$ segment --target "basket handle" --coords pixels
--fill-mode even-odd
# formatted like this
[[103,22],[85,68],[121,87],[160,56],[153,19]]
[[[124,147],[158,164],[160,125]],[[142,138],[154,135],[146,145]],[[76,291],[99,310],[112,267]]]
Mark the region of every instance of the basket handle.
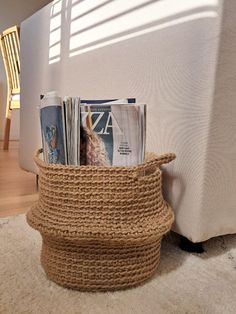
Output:
[[168,153],[160,155],[159,156],[154,153],[151,153],[147,156],[150,156],[150,160],[147,160],[145,164],[145,166],[154,166],[158,167],[164,164],[166,164],[172,161],[176,158],[176,155],[173,153]]
[[37,166],[40,166],[43,162],[39,157],[40,154],[43,153],[43,148],[39,148],[41,149],[38,149],[34,152],[33,157],[33,159]]
[[43,151],[43,149],[41,148],[37,150],[36,150],[34,154],[34,157],[36,158],[40,157],[39,156]]
[[175,159],[176,157],[177,156],[173,153],[168,153],[161,155],[156,158],[155,161],[158,167],[163,164],[165,164],[169,163]]
[[144,164],[139,165],[134,173],[133,177],[136,179],[138,178],[141,179],[141,178],[146,176],[149,171],[152,173],[158,169],[161,165],[166,164],[170,162],[176,158],[176,155],[173,153],[167,153],[159,156],[154,153],[148,153],[147,158],[148,156],[148,160],[146,160]]

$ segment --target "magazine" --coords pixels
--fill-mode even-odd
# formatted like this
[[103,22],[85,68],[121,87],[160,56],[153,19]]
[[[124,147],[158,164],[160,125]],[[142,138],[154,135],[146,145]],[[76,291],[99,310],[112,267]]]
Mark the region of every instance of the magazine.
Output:
[[146,129],[146,105],[132,104],[109,104],[105,103],[100,105],[90,104],[81,104],[81,122],[82,126],[81,131],[81,164],[88,165],[119,166],[134,166],[144,161]]
[[41,95],[40,110],[40,117],[41,127],[42,141],[44,156],[44,161],[48,163],[58,163],[65,164],[64,139],[64,134],[62,114],[61,98],[57,94],[56,92],[49,92],[45,95]]
[[135,103],[135,98],[123,99],[97,100],[82,100],[78,97],[65,97],[63,103],[62,113],[64,141],[65,163],[69,165],[80,165],[80,103],[87,104],[96,104],[109,103],[113,104],[130,103]]
[[[85,152],[91,155],[89,148],[89,142],[85,146],[85,131],[82,125],[80,126],[81,113],[80,112],[80,106],[87,104],[95,106],[96,105],[100,107],[103,103],[116,105],[121,104],[130,104],[135,102],[135,98],[122,99],[96,100],[81,100],[77,97],[65,97],[63,104],[63,125],[65,137],[65,146],[66,164],[73,165],[86,165]],[[89,165],[90,164],[97,164],[90,161]],[[81,138],[84,139],[80,145]],[[95,146],[93,152],[96,152]],[[80,158],[83,160],[80,163]]]

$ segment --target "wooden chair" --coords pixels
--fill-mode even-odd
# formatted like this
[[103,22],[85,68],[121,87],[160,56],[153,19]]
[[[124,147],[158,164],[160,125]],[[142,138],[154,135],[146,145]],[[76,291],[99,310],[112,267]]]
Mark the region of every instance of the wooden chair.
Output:
[[19,29],[16,25],[4,31],[0,36],[1,49],[2,53],[3,59],[7,80],[8,89],[7,93],[6,114],[6,121],[5,125],[4,138],[3,149],[7,151],[9,146],[9,142],[11,119],[11,113],[12,109],[20,109],[20,60],[19,55],[20,51],[19,38]]

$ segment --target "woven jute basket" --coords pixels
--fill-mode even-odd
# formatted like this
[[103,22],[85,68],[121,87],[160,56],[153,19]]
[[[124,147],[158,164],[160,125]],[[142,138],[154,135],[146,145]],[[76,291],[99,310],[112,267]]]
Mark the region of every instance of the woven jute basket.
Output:
[[41,263],[48,277],[55,282],[63,286],[75,289],[95,291],[100,290],[111,290],[125,288],[140,284],[152,276],[159,264],[161,240],[164,234],[170,230],[174,217],[172,210],[163,198],[162,191],[162,173],[160,169],[161,165],[169,162],[175,158],[175,154],[168,154],[160,156],[148,154],[144,163],[134,167],[73,166],[67,166],[55,164],[47,164],[38,157],[42,150],[38,150],[34,159],[39,168],[39,201],[27,214],[27,220],[30,225],[41,233],[43,241],[41,255]]

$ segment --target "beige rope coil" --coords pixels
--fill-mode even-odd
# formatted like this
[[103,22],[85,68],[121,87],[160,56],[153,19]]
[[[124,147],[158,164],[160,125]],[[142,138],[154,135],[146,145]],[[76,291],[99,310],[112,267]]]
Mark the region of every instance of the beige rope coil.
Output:
[[151,153],[147,154],[146,161],[138,166],[130,167],[67,166],[56,164],[47,164],[38,157],[42,150],[38,150],[34,159],[39,168],[39,201],[27,214],[27,222],[41,233],[43,240],[41,259],[43,267],[49,278],[61,285],[75,289],[88,290],[101,290],[118,289],[136,285],[142,282],[151,276],[159,263],[161,237],[169,231],[174,218],[172,210],[162,197],[162,180],[160,166],[176,158],[174,154],[167,154],[160,156]]

